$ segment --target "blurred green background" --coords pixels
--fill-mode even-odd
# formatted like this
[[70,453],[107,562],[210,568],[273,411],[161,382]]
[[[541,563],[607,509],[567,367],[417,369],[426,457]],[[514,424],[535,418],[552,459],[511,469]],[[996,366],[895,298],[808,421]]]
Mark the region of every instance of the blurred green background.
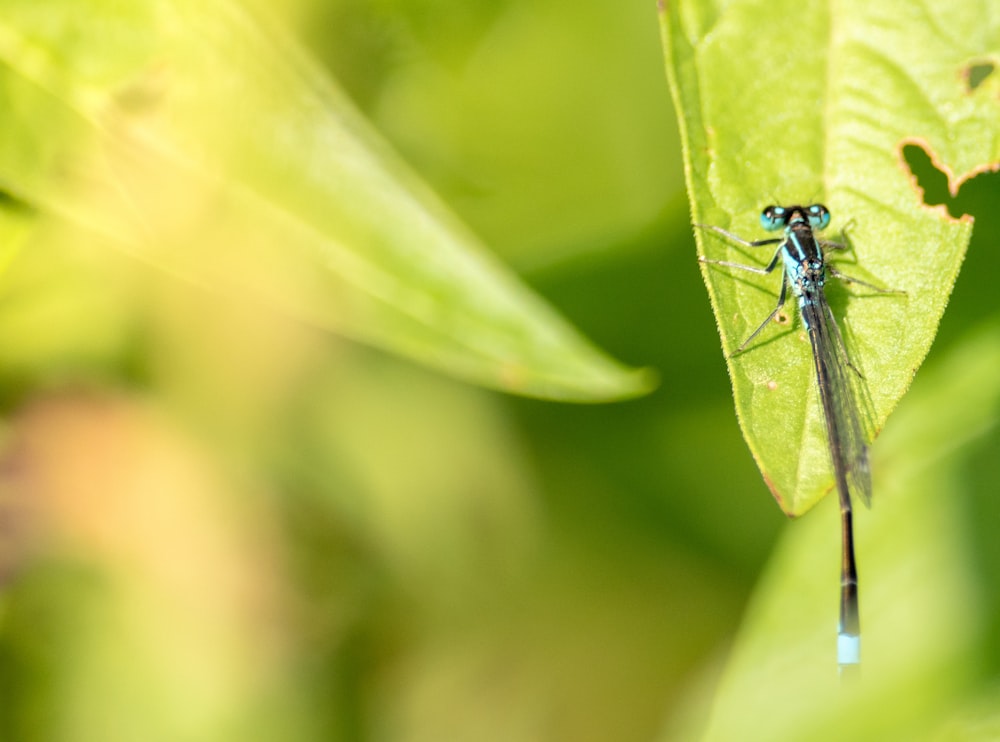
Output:
[[[5,584],[0,614],[0,740],[574,740],[683,739],[701,724],[752,592],[778,539],[795,528],[774,504],[738,432],[718,339],[694,257],[677,130],[667,91],[654,2],[539,0],[297,0],[281,9],[281,19],[429,184],[498,256],[599,346],[627,364],[656,368],[661,383],[649,396],[611,405],[567,405],[517,398],[473,387],[294,321],[260,305],[184,283],[53,220],[42,220],[0,282],[0,393],[5,411],[0,507]],[[1000,665],[995,571],[996,473],[1000,437],[990,423],[971,433],[953,463],[961,480],[964,558],[974,590],[978,655],[968,687],[984,685]],[[969,330],[995,319],[997,179],[980,178],[951,203],[928,161],[913,154],[929,199],[982,217],[929,367],[962,349]],[[836,556],[816,582],[829,593],[832,673]]]

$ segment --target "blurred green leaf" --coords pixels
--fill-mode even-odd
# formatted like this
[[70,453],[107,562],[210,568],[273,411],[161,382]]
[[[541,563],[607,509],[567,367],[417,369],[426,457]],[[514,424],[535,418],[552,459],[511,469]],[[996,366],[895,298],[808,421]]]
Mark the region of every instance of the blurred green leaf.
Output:
[[1000,693],[997,688],[993,687],[973,699],[962,712],[949,719],[930,739],[936,742],[992,742],[1000,737]]
[[[462,216],[506,259],[531,272],[588,253],[601,253],[627,240],[659,218],[666,202],[684,189],[680,149],[669,97],[663,94],[662,53],[655,42],[656,29],[645,6],[605,2],[574,4],[568,16],[564,0],[542,2],[445,0],[431,2],[340,0],[332,4],[365,8],[364,13],[376,16],[388,6],[407,18],[408,44],[397,41],[390,70],[369,109],[380,128]],[[352,68],[342,44],[316,45],[317,54],[337,54],[333,67],[346,87]],[[371,66],[368,49],[356,49],[353,58]],[[328,19],[329,26],[351,22],[337,15]]]
[[789,529],[763,579],[721,679],[705,740],[740,738],[740,730],[753,729],[758,739],[779,740],[904,740],[927,739],[927,732],[957,714],[977,677],[972,659],[984,628],[974,608],[984,597],[975,593],[983,587],[969,575],[969,536],[964,520],[965,463],[977,440],[994,425],[1000,401],[1000,334],[995,323],[969,335],[956,349],[927,368],[887,428],[877,461],[881,497],[876,507],[858,519],[859,548],[866,556],[861,574],[864,665],[860,676],[838,683],[835,658],[836,586],[839,547],[836,504],[832,498],[810,518]]
[[[857,263],[842,268],[848,274],[907,292],[905,296],[879,295],[832,281],[827,292],[855,363],[865,374],[871,423],[877,432],[905,391],[931,344],[970,238],[971,221],[950,221],[943,210],[926,208],[900,154],[906,143],[922,142],[952,174],[952,186],[1000,159],[997,96],[980,87],[970,93],[962,76],[970,63],[996,48],[1000,26],[972,2],[916,11],[906,3],[814,2],[663,2],[661,16],[668,69],[684,141],[694,222],[718,225],[751,240],[762,235],[756,218],[767,203],[827,203],[834,216],[835,233],[848,227]],[[806,338],[796,319],[791,329],[767,328],[749,351],[727,361],[738,415],[745,438],[771,490],[786,513],[797,516],[812,507],[832,486],[828,451]],[[774,307],[781,276],[738,275],[707,265],[703,273],[728,357]],[[763,264],[770,255],[753,255],[708,233],[698,235],[701,253],[712,258]]]
[[644,393],[651,383],[646,373],[625,368],[600,352],[502,266],[378,137],[341,91],[288,40],[232,3],[155,0],[125,4],[103,0],[47,4],[10,0],[0,12],[0,86],[9,104],[0,135],[0,185],[39,210],[97,233],[143,260],[215,290],[250,294],[300,318],[471,381],[521,394],[572,400],[599,401]]

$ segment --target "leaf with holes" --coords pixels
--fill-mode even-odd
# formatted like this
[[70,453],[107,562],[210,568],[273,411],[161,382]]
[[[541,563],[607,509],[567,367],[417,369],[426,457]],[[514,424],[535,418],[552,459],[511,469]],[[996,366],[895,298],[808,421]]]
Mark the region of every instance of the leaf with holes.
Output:
[[[972,229],[971,220],[950,220],[943,209],[928,209],[901,153],[904,146],[919,141],[952,176],[953,192],[963,179],[1000,163],[1000,116],[995,75],[981,75],[1000,21],[963,4],[944,6],[861,2],[699,2],[678,0],[661,2],[661,22],[669,77],[682,132],[688,185],[695,222],[720,226],[752,241],[763,236],[757,217],[767,204],[826,203],[833,215],[833,234],[847,230],[853,251],[835,256],[845,274],[907,293],[892,296],[829,280],[827,294],[855,364],[864,374],[869,427],[877,432],[907,388],[930,347],[962,261]],[[832,473],[807,339],[789,301],[789,324],[767,326],[746,352],[728,360],[737,413],[746,440],[768,484],[786,514],[802,515],[832,488]],[[727,358],[774,308],[781,279],[779,271],[764,277],[705,265],[703,273]],[[698,230],[699,253],[713,259],[762,265],[770,258]],[[969,85],[970,65],[978,65],[977,86]]]

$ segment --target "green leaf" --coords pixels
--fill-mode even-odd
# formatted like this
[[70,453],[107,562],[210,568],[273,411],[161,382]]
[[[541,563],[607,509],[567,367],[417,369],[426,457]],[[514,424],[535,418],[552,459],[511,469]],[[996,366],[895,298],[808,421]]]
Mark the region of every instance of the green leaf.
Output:
[[649,389],[648,374],[623,367],[600,352],[498,262],[383,142],[336,86],[290,41],[227,1],[159,0],[126,3],[98,0],[51,3],[9,0],[0,11],[0,86],[8,103],[0,129],[0,185],[46,215],[62,218],[159,267],[218,291],[247,294],[300,318],[471,381],[522,394],[572,400],[598,401],[639,394]]
[[[751,241],[763,237],[757,217],[765,205],[824,202],[833,213],[832,239],[847,226],[854,255],[833,257],[845,273],[907,294],[886,296],[830,280],[827,293],[854,362],[864,374],[870,426],[876,433],[906,390],[931,345],[971,235],[971,220],[951,221],[943,210],[927,208],[900,152],[907,143],[920,142],[952,176],[953,192],[964,177],[1000,162],[996,80],[970,91],[964,75],[971,62],[996,57],[999,20],[977,3],[932,4],[847,2],[695,2],[681,0],[660,3],[668,72],[681,126],[694,222],[721,226]],[[832,487],[832,475],[807,341],[796,316],[791,325],[767,327],[748,351],[728,360],[738,418],[752,453],[782,509],[791,516],[805,513]],[[781,275],[761,276],[703,265],[704,276],[727,358],[774,308]],[[765,247],[756,252],[735,247],[711,232],[697,231],[700,254],[711,258],[763,265],[771,256]]]

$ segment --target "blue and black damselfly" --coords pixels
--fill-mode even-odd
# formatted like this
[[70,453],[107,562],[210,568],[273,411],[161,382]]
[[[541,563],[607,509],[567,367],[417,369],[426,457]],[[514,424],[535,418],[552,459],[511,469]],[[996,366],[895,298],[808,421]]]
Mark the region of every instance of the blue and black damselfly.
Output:
[[701,262],[769,275],[782,262],[783,274],[777,306],[737,349],[736,353],[743,351],[782,310],[790,287],[799,307],[802,324],[809,337],[835,483],[839,495],[842,529],[841,596],[838,635],[838,663],[842,669],[860,663],[860,626],[858,602],[858,578],[854,552],[852,494],[869,506],[872,492],[868,455],[868,437],[859,409],[851,372],[860,380],[862,375],[850,361],[842,335],[826,298],[824,289],[827,275],[883,293],[898,293],[847,276],[826,262],[824,249],[844,249],[843,244],[818,240],[814,232],[828,227],[831,214],[824,205],[814,204],[809,206],[769,206],[761,213],[761,224],[767,231],[784,230],[784,237],[752,241],[747,241],[720,227],[701,225],[745,247],[778,246],[769,263],[764,267],[700,258]]

